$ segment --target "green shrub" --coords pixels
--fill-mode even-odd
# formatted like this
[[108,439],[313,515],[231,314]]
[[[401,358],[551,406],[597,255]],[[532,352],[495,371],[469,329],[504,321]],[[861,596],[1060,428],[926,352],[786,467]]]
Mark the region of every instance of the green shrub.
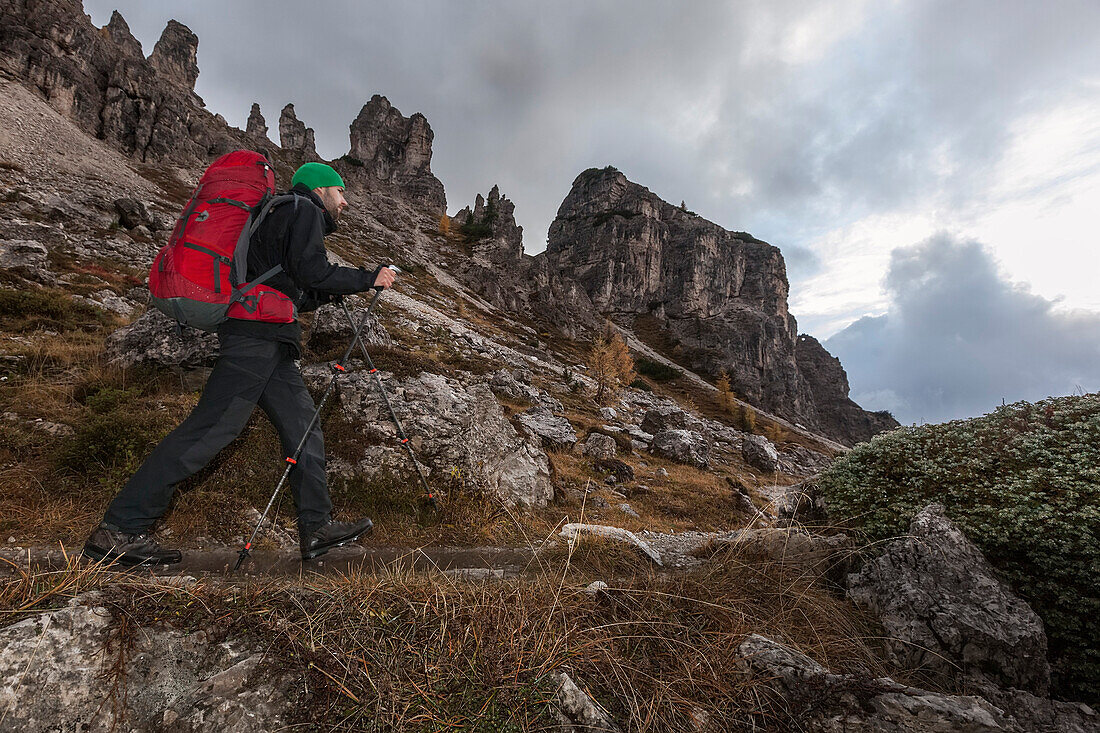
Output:
[[879,540],[905,533],[915,513],[931,502],[943,503],[948,515],[1041,617],[1048,633],[1056,693],[1076,699],[1100,700],[1100,394],[1091,394],[1009,405],[975,419],[900,429],[878,436],[835,461],[819,479],[832,518],[850,521],[868,540]]
[[631,382],[630,386],[637,389],[648,392],[652,392],[652,387],[646,382],[640,378],[636,378]]
[[100,414],[106,414],[118,408],[123,408],[127,405],[141,396],[141,390],[137,388],[120,389],[113,387],[101,387],[85,398],[84,402],[94,412]]
[[638,374],[646,376],[655,381],[662,382],[674,380],[682,376],[683,371],[659,362],[642,357],[638,357],[635,362],[635,368]]
[[60,467],[77,473],[96,476],[101,484],[113,485],[129,476],[139,465],[155,444],[165,433],[164,419],[157,414],[124,409],[116,409],[104,414],[94,414],[77,426],[75,434],[67,442],[58,457]]

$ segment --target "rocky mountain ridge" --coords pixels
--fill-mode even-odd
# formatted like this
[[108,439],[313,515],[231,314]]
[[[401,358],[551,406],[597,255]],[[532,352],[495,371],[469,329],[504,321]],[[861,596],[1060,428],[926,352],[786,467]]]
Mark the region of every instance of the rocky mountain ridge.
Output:
[[[847,398],[848,386],[843,370],[819,345],[796,348],[796,323],[786,310],[787,283],[780,251],[743,233],[734,233],[671,205],[611,168],[581,173],[552,224],[547,251],[533,258],[522,253],[522,230],[514,223],[514,204],[494,189],[482,203],[451,218],[451,227],[475,226],[468,257],[454,257],[461,281],[501,310],[538,317],[574,337],[590,334],[606,316],[634,329],[643,339],[671,346],[671,356],[688,367],[710,374],[727,369],[738,394],[753,403],[843,442],[853,443],[896,424],[888,417],[864,412]],[[236,130],[204,108],[193,87],[198,75],[196,36],[182,24],[170,22],[148,58],[117,12],[105,28],[95,29],[74,0],[46,0],[30,6],[10,1],[0,9],[5,22],[0,41],[0,72],[34,87],[53,107],[89,133],[137,160],[199,168],[217,154],[239,147],[259,147],[276,153],[287,171],[303,160],[317,159],[313,133],[288,104],[279,118],[280,147],[271,144],[259,105],[253,105],[245,131]],[[383,97],[375,94],[350,126],[350,153],[333,162],[363,206],[349,213],[349,231],[401,250],[442,277],[434,262],[445,247],[431,236],[447,210],[443,186],[430,170],[433,132],[422,114],[404,117]]]

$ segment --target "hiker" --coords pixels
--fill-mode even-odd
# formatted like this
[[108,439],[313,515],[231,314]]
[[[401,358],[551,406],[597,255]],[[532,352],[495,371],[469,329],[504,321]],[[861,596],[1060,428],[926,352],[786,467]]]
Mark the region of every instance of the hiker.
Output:
[[[84,544],[84,554],[96,560],[117,560],[122,564],[172,564],[182,560],[180,550],[161,548],[149,533],[152,526],[166,511],[177,484],[200,470],[242,432],[256,404],[264,410],[278,432],[286,456],[292,455],[316,409],[295,361],[300,358],[300,327],[295,315],[289,322],[278,323],[229,317],[218,328],[219,354],[196,408],[151,453],[109,505],[103,520]],[[385,266],[372,271],[330,264],[322,238],[333,232],[346,204],[343,179],[331,166],[313,162],[302,165],[292,177],[293,203],[284,203],[272,209],[253,234],[247,256],[247,273],[250,280],[280,264],[283,270],[265,280],[265,285],[290,298],[300,312],[316,309],[320,304],[339,301],[344,295],[391,287],[396,274]],[[333,521],[327,483],[323,439],[318,424],[305,443],[289,478],[297,511],[301,556],[307,560],[370,532],[373,523],[367,517],[351,523]]]

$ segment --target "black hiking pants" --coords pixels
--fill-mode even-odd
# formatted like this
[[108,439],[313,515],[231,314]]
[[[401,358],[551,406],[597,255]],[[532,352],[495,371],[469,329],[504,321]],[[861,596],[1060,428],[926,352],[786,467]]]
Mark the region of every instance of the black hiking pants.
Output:
[[[220,352],[197,406],[183,422],[160,442],[107,508],[104,522],[127,533],[145,532],[167,509],[177,484],[200,470],[242,432],[257,403],[263,409],[279,434],[285,456],[292,456],[316,409],[294,360],[297,351],[288,343],[230,334],[220,335]],[[330,519],[331,503],[327,486],[323,440],[319,423],[314,426],[288,479],[298,511],[299,532],[309,531]]]

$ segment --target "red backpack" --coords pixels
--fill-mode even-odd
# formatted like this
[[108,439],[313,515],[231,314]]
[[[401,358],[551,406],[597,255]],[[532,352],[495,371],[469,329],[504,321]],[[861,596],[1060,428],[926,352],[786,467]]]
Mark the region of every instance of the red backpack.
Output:
[[250,282],[246,282],[249,239],[273,206],[293,199],[292,195],[275,196],[274,168],[265,157],[252,151],[242,150],[225,154],[207,168],[178,220],[168,243],[161,249],[153,263],[149,278],[151,301],[157,308],[182,324],[213,332],[227,318],[283,323],[293,322],[297,314],[293,301],[282,292],[261,284],[283,269],[277,265]]

